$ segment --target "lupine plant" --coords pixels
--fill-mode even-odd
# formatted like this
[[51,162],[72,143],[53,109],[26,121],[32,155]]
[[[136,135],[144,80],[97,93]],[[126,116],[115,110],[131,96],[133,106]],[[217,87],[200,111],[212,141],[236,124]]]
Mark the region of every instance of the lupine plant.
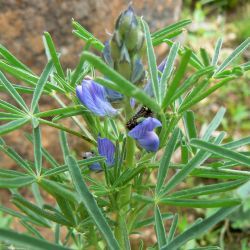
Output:
[[[0,143],[0,150],[16,162],[16,170],[10,170],[0,166],[0,187],[10,190],[11,200],[16,209],[1,206],[0,211],[17,218],[26,230],[26,234],[0,228],[0,240],[6,244],[22,246],[26,249],[51,249],[55,250],[72,249],[146,249],[158,249],[167,250],[184,249],[189,240],[195,240],[240,207],[243,201],[234,190],[243,185],[249,185],[250,174],[248,170],[250,163],[249,153],[239,149],[250,143],[249,137],[229,142],[225,131],[217,131],[227,109],[221,107],[202,132],[196,130],[196,117],[191,108],[225,85],[234,83],[250,69],[250,62],[239,65],[234,64],[234,60],[250,45],[250,38],[243,42],[225,60],[219,60],[222,43],[222,38],[217,41],[212,57],[203,48],[197,53],[179,43],[175,39],[191,21],[183,20],[152,33],[144,19],[136,15],[131,5],[117,18],[112,35],[103,43],[85,29],[77,22],[73,20],[73,34],[86,42],[76,68],[64,70],[60,62],[60,55],[57,51],[49,33],[44,33],[43,40],[48,62],[40,76],[37,75],[3,46],[0,47],[0,91],[7,92],[15,101],[16,105],[0,100],[1,137],[30,123],[33,132],[25,135],[34,148],[34,160],[25,159],[1,138]],[[52,126],[58,133],[64,162],[60,162],[43,147],[41,129],[45,126]],[[178,230],[181,208],[213,208],[209,216],[195,220],[183,231]],[[157,241],[149,246],[149,242],[130,236],[142,234],[146,228],[151,226],[154,230]],[[42,95],[49,98],[53,97],[58,104],[56,108],[40,112],[39,101]],[[154,47],[163,43],[169,45],[169,52],[158,67]],[[83,144],[87,144],[89,149],[81,154],[66,140],[69,135],[77,138]],[[33,197],[32,202],[24,197],[19,190],[24,188],[29,189]],[[201,246],[197,240],[194,249],[221,249],[216,246]],[[41,232],[42,227],[51,233],[52,239],[45,239]],[[14,77],[24,84],[12,84],[6,76]],[[30,105],[23,100],[23,94],[32,96]],[[186,180],[195,179],[199,186],[190,186]],[[54,206],[48,202],[47,195],[54,198]],[[74,125],[69,126],[63,121],[71,119]],[[208,184],[201,179],[210,179]]]

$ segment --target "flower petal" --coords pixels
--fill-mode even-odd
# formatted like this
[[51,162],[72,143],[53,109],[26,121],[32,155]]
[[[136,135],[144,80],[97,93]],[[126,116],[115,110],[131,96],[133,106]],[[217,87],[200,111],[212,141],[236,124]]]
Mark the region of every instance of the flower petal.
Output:
[[83,80],[82,85],[83,86],[77,86],[76,89],[76,94],[80,101],[90,110],[97,115],[102,116],[110,115],[111,116],[117,114],[117,110],[113,108],[106,98],[106,93],[104,87],[97,83],[92,80]]
[[167,59],[165,58],[160,64],[159,66],[158,64],[158,70],[161,72],[163,72],[164,68],[165,68]]
[[133,109],[135,107],[136,103],[136,102],[135,98],[130,98],[130,105]]
[[97,140],[98,146],[98,151],[100,155],[106,158],[106,162],[108,166],[110,166],[114,164],[114,162],[115,146],[109,139],[105,138],[102,138],[98,137],[98,142]]
[[105,87],[105,91],[107,95],[107,97],[110,102],[114,102],[122,100],[124,97],[122,94],[116,91]]
[[148,132],[141,138],[137,140],[141,147],[142,147],[148,151],[152,152],[156,152],[158,150],[159,144],[159,138],[155,132],[153,130],[152,132]]
[[92,171],[96,171],[97,172],[102,171],[102,167],[101,167],[100,163],[97,162],[92,164],[89,166],[89,169]]
[[157,127],[158,127],[162,126],[160,121],[155,118],[149,117],[144,120],[144,121],[140,123],[127,134],[135,139],[142,139],[145,135],[147,132],[151,132],[152,131]]

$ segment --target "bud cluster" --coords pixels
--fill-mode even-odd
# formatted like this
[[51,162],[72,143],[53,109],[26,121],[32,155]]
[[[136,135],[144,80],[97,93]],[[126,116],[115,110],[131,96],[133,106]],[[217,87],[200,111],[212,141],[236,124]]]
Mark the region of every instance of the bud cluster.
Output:
[[144,78],[145,74],[144,68],[142,62],[142,57],[144,53],[146,47],[145,42],[145,37],[140,19],[135,15],[133,8],[129,5],[128,9],[121,13],[116,22],[115,26],[115,30],[110,40],[106,42],[104,51],[103,55],[106,62],[118,72],[133,83],[138,84],[142,82]]

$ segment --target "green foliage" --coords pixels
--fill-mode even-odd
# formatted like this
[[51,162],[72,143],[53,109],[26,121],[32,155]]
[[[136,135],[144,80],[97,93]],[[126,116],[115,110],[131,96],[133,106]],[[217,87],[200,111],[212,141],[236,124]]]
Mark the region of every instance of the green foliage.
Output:
[[[215,46],[214,54],[211,58],[205,49],[201,49],[199,55],[191,49],[171,40],[180,33],[191,20],[183,20],[150,34],[149,27],[144,20],[140,21],[146,43],[148,70],[145,81],[152,84],[153,94],[146,93],[141,86],[136,85],[107,64],[90,50],[94,48],[100,52],[104,50],[105,45],[73,19],[73,33],[87,43],[74,70],[64,70],[60,62],[60,57],[49,33],[44,32],[44,43],[48,61],[41,75],[36,75],[4,47],[0,45],[0,82],[0,89],[11,96],[17,106],[0,99],[0,135],[9,134],[27,124],[32,125],[32,134],[26,134],[26,138],[33,145],[34,157],[32,161],[26,160],[1,138],[0,143],[0,150],[16,163],[16,170],[0,168],[0,187],[11,191],[11,200],[18,210],[14,210],[1,206],[0,211],[18,219],[27,230],[27,234],[21,234],[5,229],[0,229],[0,241],[34,249],[105,249],[131,249],[130,235],[142,230],[150,225],[154,225],[157,242],[151,249],[179,249],[207,232],[212,227],[232,213],[249,212],[249,202],[245,203],[247,199],[243,194],[245,185],[249,184],[250,153],[239,149],[250,144],[250,137],[225,142],[226,132],[219,131],[226,109],[221,107],[212,120],[201,133],[197,127],[197,116],[191,109],[197,104],[235,79],[244,79],[246,72],[250,70],[249,61],[241,65],[233,64],[242,52],[249,47],[250,42],[249,37],[237,47],[222,63],[218,65],[223,39],[218,40]],[[119,114],[115,117],[97,117],[86,107],[79,103],[75,94],[75,88],[87,75],[92,78],[101,85],[124,94],[124,99],[119,104]],[[158,153],[146,152],[129,137],[126,123],[143,106],[148,107],[162,124],[156,131],[162,151]],[[217,208],[216,212],[196,221],[189,227],[178,230],[181,214],[165,212],[170,206],[185,208]],[[58,138],[61,147],[63,163],[58,162],[44,147],[41,126],[47,125],[60,131]],[[97,143],[98,135],[111,139],[116,148],[113,168],[109,167],[105,157],[98,154]],[[94,154],[90,158],[77,160],[76,150],[68,143],[66,134],[88,143]],[[163,71],[157,69],[154,47],[165,42],[170,48]],[[59,106],[42,112],[39,108],[39,100],[43,95],[52,97]],[[188,185],[190,176],[211,179],[211,184],[206,183],[195,187]],[[48,242],[38,230],[42,227],[46,228],[55,237],[55,243]],[[33,196],[32,202],[22,196],[20,187],[28,189]],[[93,164],[100,164],[103,173],[90,173],[89,168]],[[23,81],[24,86],[13,84],[6,78],[6,74]],[[33,95],[30,107],[23,99],[22,93]],[[52,196],[55,205],[48,204],[47,200],[42,198],[41,193]],[[170,229],[166,231],[165,220],[172,219]],[[137,101],[134,109],[130,106],[130,97]],[[60,232],[62,226],[66,232],[66,237],[62,239]],[[72,126],[65,125],[64,119],[70,119]],[[192,249],[204,249],[197,244]],[[206,249],[219,249],[214,246],[207,246]],[[173,159],[181,151],[178,161]],[[140,116],[136,122],[140,122],[145,118]],[[99,76],[95,78],[95,71],[100,72]]]

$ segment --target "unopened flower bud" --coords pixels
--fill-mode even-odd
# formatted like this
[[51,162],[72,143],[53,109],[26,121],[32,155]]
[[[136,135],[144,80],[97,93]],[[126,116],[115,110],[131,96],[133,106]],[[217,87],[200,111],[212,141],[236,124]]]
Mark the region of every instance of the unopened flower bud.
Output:
[[110,42],[110,52],[113,60],[115,61],[120,59],[121,53],[120,48],[121,50],[121,42],[120,38],[119,33],[115,31]]
[[136,19],[131,23],[131,24],[130,28],[127,33],[125,37],[125,44],[127,48],[129,51],[133,51],[133,50],[137,49],[138,45],[138,35],[140,31],[138,28],[138,23]]
[[136,49],[138,53],[140,56],[144,56],[146,51],[146,47],[145,34],[141,31],[139,31],[138,34],[137,48]]
[[121,56],[119,61],[117,65],[117,71],[127,79],[130,79],[132,70],[130,58],[129,54],[126,47],[124,46],[122,46],[121,52]]
[[133,9],[130,5],[127,10],[126,10],[122,13],[121,14],[118,19],[116,23],[116,30],[118,30],[122,38],[124,39],[131,27],[132,23],[136,21],[136,17]]

